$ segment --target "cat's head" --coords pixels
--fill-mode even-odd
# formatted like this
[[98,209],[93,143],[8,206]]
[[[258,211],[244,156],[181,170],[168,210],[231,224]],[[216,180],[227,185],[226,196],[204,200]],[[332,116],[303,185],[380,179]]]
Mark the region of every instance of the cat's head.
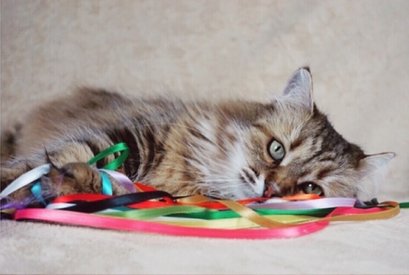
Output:
[[201,144],[192,144],[194,160],[193,164],[203,175],[200,185],[203,193],[214,196],[235,199],[247,197],[270,196],[280,196],[299,193],[314,193],[330,197],[340,196],[365,198],[365,194],[372,196],[375,183],[371,182],[378,170],[394,157],[394,153],[384,153],[367,156],[360,147],[345,140],[332,126],[325,115],[318,110],[312,99],[312,78],[309,68],[299,68],[290,79],[282,96],[264,104],[245,102],[221,104],[213,116],[207,116],[198,122],[198,130],[208,139]]

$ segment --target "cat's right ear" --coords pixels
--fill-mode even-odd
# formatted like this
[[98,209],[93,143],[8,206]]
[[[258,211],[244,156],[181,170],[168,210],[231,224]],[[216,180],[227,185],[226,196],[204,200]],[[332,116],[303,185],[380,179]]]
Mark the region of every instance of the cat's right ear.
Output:
[[292,76],[289,80],[285,89],[284,90],[283,94],[286,99],[292,101],[298,105],[308,109],[312,113],[314,108],[313,95],[312,97],[313,87],[312,76],[309,67],[302,67],[297,70]]

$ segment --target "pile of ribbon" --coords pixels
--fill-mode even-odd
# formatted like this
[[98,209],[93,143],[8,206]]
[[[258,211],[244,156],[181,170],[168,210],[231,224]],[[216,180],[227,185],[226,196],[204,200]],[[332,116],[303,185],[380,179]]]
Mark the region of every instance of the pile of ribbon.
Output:
[[[28,220],[107,229],[156,233],[170,235],[219,238],[252,239],[285,238],[304,236],[326,228],[331,222],[350,221],[359,221],[390,218],[398,214],[401,208],[409,208],[409,203],[399,203],[390,201],[379,203],[375,200],[365,203],[352,198],[323,198],[313,195],[300,195],[274,199],[257,198],[235,201],[209,198],[201,195],[182,197],[175,197],[166,192],[159,191],[140,183],[133,183],[124,175],[114,171],[120,167],[128,154],[128,148],[124,142],[113,146],[102,152],[88,162],[91,165],[113,153],[121,153],[119,157],[105,166],[100,172],[102,180],[102,194],[77,194],[57,197],[47,202],[42,198],[41,183],[38,179],[49,172],[49,165],[40,166],[23,175],[11,184],[0,194],[0,198],[4,199],[11,193],[24,186],[30,185],[32,194],[39,202],[43,202],[43,207],[34,208],[16,207],[16,204],[3,205],[0,211],[18,221]],[[135,191],[125,195],[117,196],[112,196],[112,186],[107,174]]]

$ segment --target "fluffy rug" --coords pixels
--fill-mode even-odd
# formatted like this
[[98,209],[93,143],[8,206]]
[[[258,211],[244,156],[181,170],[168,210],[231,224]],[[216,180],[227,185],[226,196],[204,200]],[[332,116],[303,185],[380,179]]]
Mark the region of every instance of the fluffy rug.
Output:
[[[327,113],[337,130],[349,140],[361,145],[369,153],[394,150],[398,155],[391,165],[390,173],[380,187],[379,200],[409,201],[409,114],[407,105],[409,101],[409,34],[408,1],[25,1],[3,0],[1,4],[1,126],[3,130],[43,102],[64,94],[77,86],[88,85],[114,89],[120,92],[139,95],[166,94],[177,97],[221,99],[226,98],[247,98],[265,101],[279,93],[291,72],[302,65],[310,65],[313,73],[316,103]],[[0,273],[47,273],[51,274],[74,273],[153,273],[157,274],[206,273],[259,273],[312,274],[359,273],[407,274],[409,270],[409,210],[403,210],[399,216],[389,220],[334,224],[325,230],[303,238],[278,240],[222,240],[174,237],[140,233],[129,233],[26,222],[0,221]]]

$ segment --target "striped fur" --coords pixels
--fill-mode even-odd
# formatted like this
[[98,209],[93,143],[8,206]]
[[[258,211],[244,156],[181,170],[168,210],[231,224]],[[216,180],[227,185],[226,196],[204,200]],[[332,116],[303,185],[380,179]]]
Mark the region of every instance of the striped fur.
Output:
[[[309,69],[301,68],[291,78],[282,96],[271,102],[262,103],[243,101],[231,101],[214,104],[203,102],[185,102],[160,98],[154,99],[135,99],[102,90],[82,89],[66,98],[56,100],[45,105],[32,115],[21,130],[22,136],[17,145],[14,158],[2,163],[2,188],[19,175],[31,168],[50,161],[56,167],[67,167],[64,172],[70,171],[71,181],[82,177],[72,173],[87,174],[91,173],[81,164],[105,148],[120,141],[127,143],[131,150],[122,170],[133,180],[144,182],[176,195],[204,194],[218,197],[234,199],[263,196],[267,189],[273,190],[273,195],[285,195],[300,192],[299,185],[305,182],[313,182],[322,187],[326,196],[358,196],[364,192],[361,182],[394,156],[391,152],[368,157],[358,146],[348,142],[336,132],[327,119],[312,102],[312,81]],[[284,159],[279,163],[268,154],[268,146],[273,138],[282,143],[286,152]],[[94,187],[85,190],[98,192],[97,184],[92,183]],[[96,163],[100,168],[109,160]],[[80,187],[64,193],[82,190]],[[117,188],[117,193],[124,191]],[[95,181],[101,180],[96,176]]]

